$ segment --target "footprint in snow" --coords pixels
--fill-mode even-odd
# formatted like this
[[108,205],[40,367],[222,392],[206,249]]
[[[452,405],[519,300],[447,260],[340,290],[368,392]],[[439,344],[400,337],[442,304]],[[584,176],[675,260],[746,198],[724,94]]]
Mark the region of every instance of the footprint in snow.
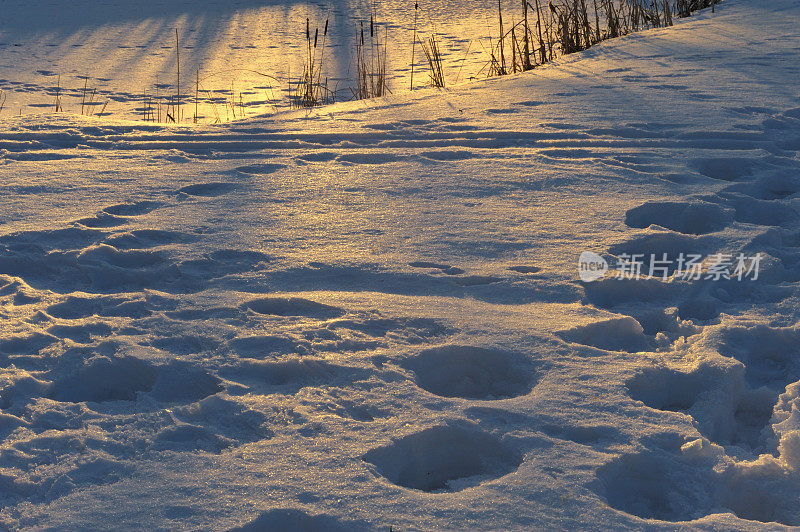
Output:
[[147,394],[154,399],[161,402],[170,402],[191,403],[213,395],[223,390],[222,380],[201,368],[186,362],[175,360],[166,365],[154,366],[148,362],[132,356],[95,356],[70,370],[64,371],[54,380],[49,394],[52,399],[64,402],[90,402],[99,403],[115,401],[135,401],[139,393]]
[[346,164],[362,164],[366,165],[379,164],[385,164],[400,161],[402,157],[387,153],[354,153],[337,156],[337,161]]
[[209,183],[205,183],[188,185],[178,189],[177,193],[191,196],[214,197],[223,195],[230,192],[236,188],[236,184],[227,182],[213,182]]
[[522,463],[523,457],[503,440],[470,424],[453,422],[449,424],[437,426],[400,438],[385,446],[376,448],[365,454],[363,460],[374,465],[379,473],[390,481],[402,487],[428,492],[455,492],[477,485],[490,478],[497,478],[512,472]]
[[558,331],[555,334],[568,342],[595,347],[603,350],[633,352],[645,351],[653,347],[649,345],[641,324],[631,316],[612,318],[574,327],[566,330]]
[[108,228],[120,226],[125,224],[129,221],[126,218],[112,215],[105,212],[101,212],[94,216],[80,219],[75,222],[89,228]]
[[120,250],[147,249],[163,245],[176,243],[187,242],[196,240],[195,236],[189,234],[177,232],[152,229],[143,229],[122,233],[118,233],[111,236],[104,240],[105,243]]
[[508,270],[513,271],[524,274],[532,274],[537,273],[541,271],[540,267],[525,265],[516,265],[508,268]]
[[448,275],[459,275],[465,273],[462,269],[453,266],[426,261],[415,261],[410,263],[408,265],[416,268],[433,269],[437,269],[444,273]]
[[259,314],[271,315],[287,317],[305,317],[319,319],[328,319],[340,317],[345,314],[344,310],[340,308],[297,297],[266,297],[248,301],[242,306]]
[[439,162],[466,160],[481,157],[478,154],[463,150],[438,150],[436,151],[428,151],[418,154],[423,158]]
[[314,152],[301,155],[295,158],[297,161],[321,163],[322,162],[328,162],[337,158],[337,154],[332,152]]
[[502,280],[496,277],[491,276],[479,275],[470,275],[472,276],[458,277],[452,280],[457,284],[466,287],[486,285],[499,282]]
[[630,209],[626,212],[625,222],[629,227],[638,228],[647,228],[652,225],[657,225],[684,234],[700,235],[720,231],[734,221],[733,210],[714,203],[696,201],[694,202],[649,202],[637,207]]
[[234,169],[237,172],[250,175],[265,175],[273,173],[286,168],[287,165],[275,163],[264,163],[262,164],[255,164],[238,167]]
[[404,366],[414,372],[417,385],[430,393],[445,397],[458,397],[470,399],[491,400],[515,397],[530,393],[538,378],[529,359],[520,353],[470,346],[449,345],[424,350],[414,357],[404,362]]
[[107,214],[117,216],[138,216],[146,214],[161,206],[162,204],[158,202],[145,200],[131,203],[122,203],[106,207],[102,210]]
[[516,105],[527,107],[533,107],[538,106],[543,104],[544,103],[540,101],[530,100],[528,101],[516,102]]
[[485,111],[486,113],[491,115],[506,114],[510,114],[517,113],[519,109],[509,108],[497,108],[493,109],[486,109]]
[[751,176],[759,163],[756,159],[748,158],[725,157],[721,158],[702,158],[691,161],[688,166],[694,169],[699,173],[707,177],[718,180],[727,181],[736,181]]

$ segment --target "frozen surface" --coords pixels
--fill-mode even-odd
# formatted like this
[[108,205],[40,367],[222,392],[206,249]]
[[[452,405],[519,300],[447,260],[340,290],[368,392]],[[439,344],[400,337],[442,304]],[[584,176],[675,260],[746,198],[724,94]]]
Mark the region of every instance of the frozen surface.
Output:
[[[307,55],[306,20],[311,33],[318,31],[316,55],[320,78],[336,96],[337,101],[350,100],[355,83],[354,49],[363,24],[365,28],[370,59],[374,42],[386,51],[389,91],[398,92],[410,88],[412,56],[416,67],[414,87],[426,86],[428,78],[421,46],[410,47],[415,33],[420,43],[433,34],[437,35],[448,84],[478,78],[490,56],[490,36],[497,40],[497,1],[459,2],[436,0],[421,2],[415,18],[414,2],[377,2],[365,0],[308,1],[276,0],[157,0],[139,1],[81,0],[68,9],[60,0],[3,0],[0,30],[0,89],[6,93],[5,113],[26,114],[53,111],[57,93],[65,111],[119,118],[140,118],[148,100],[176,94],[178,81],[176,45],[181,55],[181,94],[185,101],[195,97],[195,84],[198,80],[201,123],[274,112],[286,108],[289,81],[297,82]],[[507,23],[520,19],[518,0],[501,0]],[[373,23],[374,38],[370,38],[370,19]]]
[[[9,528],[316,530],[602,528],[674,529],[678,521],[703,529],[731,530],[800,525],[800,217],[799,3],[787,0],[729,0],[670,28],[630,35],[519,76],[480,81],[442,92],[428,90],[215,126],[169,127],[61,114],[4,116],[0,132],[0,366],[0,521]],[[634,253],[763,253],[758,280],[578,280],[577,259],[582,250],[612,258]]]

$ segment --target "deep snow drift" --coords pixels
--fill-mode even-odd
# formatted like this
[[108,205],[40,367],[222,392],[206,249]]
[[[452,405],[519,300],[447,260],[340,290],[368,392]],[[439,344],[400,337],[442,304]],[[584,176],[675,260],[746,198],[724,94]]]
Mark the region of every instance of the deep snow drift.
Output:
[[[211,127],[166,127],[61,114],[4,118],[0,135],[3,232],[0,236],[0,432],[0,520],[10,528],[384,529],[675,528],[678,521],[709,530],[800,525],[800,218],[799,4],[789,0],[726,0],[713,15],[706,11],[670,28],[622,37],[524,75],[480,82],[441,92],[430,90]],[[579,281],[577,260],[582,251],[593,251],[611,262],[630,255],[762,255],[758,278],[705,278],[688,278],[672,267],[656,278]]]

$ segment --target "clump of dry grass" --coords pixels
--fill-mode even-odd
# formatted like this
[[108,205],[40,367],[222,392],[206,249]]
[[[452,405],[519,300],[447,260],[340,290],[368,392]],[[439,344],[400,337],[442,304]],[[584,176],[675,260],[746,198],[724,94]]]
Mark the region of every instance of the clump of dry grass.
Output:
[[422,47],[429,66],[429,75],[432,87],[443,88],[445,85],[445,80],[441,54],[439,50],[439,46],[435,35],[433,35],[428,38],[427,43],[422,43]]
[[[671,26],[675,17],[688,17],[693,11],[714,6],[717,0],[550,0],[544,5],[538,0],[522,0],[522,21],[506,29],[501,2],[497,3],[498,39],[490,38],[489,59],[482,69],[489,76],[498,76],[520,71],[530,70],[546,63],[558,56],[582,51],[602,41],[647,29]],[[512,54],[509,61],[507,52],[509,46]]]
[[329,19],[325,21],[321,40],[319,28],[315,29],[312,37],[310,27],[310,21],[307,17],[305,30],[306,50],[302,72],[293,90],[290,80],[289,97],[292,106],[298,108],[306,108],[324,104],[331,103],[335,100],[335,92],[328,88],[328,78],[322,79],[322,75],[329,24]]
[[177,79],[176,84],[176,94],[174,100],[174,104],[173,113],[170,118],[174,124],[181,121],[181,93],[180,70],[180,55],[179,36],[178,29],[175,27],[176,64],[176,75]]
[[375,23],[374,15],[370,17],[369,30],[369,40],[366,39],[364,24],[360,22],[360,30],[357,34],[355,63],[356,69],[356,88],[351,90],[354,99],[363,99],[379,97],[391,92],[388,87],[387,70],[387,57],[388,29],[384,28],[384,35],[382,43],[379,34],[380,27]]
[[57,113],[63,111],[63,108],[61,104],[61,93],[60,74],[57,78],[57,86],[55,90],[55,112]]
[[95,105],[95,97],[97,94],[97,87],[89,89],[88,83],[89,75],[84,76],[84,84],[81,93],[81,115],[93,115],[93,109]]

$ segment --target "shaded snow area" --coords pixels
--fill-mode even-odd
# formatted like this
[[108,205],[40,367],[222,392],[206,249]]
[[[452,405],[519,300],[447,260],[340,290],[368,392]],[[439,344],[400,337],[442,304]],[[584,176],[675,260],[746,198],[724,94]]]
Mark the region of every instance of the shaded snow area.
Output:
[[[729,0],[669,27],[621,37],[523,75],[479,81],[443,91],[429,89],[215,126],[170,127],[58,113],[3,118],[0,128],[0,366],[0,523],[11,529],[412,530],[453,529],[674,529],[679,522],[699,529],[738,530],[800,525],[800,87],[800,4],[792,0]],[[619,279],[615,260],[635,254],[676,257],[681,253],[762,256],[757,278],[686,278],[674,267],[653,278]],[[579,281],[578,255],[594,251],[613,265],[605,278]]]

